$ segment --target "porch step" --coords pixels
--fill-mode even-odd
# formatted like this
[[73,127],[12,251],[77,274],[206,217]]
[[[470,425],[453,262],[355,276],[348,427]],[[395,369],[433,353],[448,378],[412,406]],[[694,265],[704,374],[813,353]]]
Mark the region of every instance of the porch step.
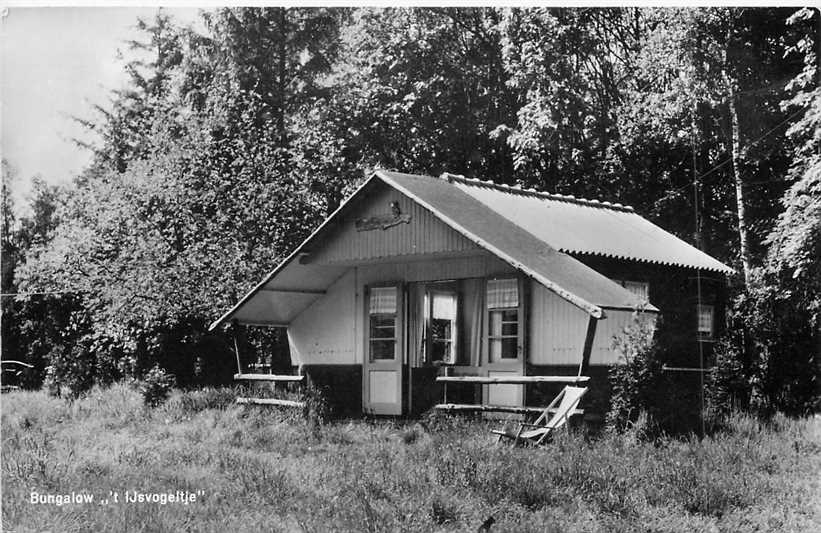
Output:
[[[445,411],[464,411],[487,412],[502,412],[520,414],[541,414],[546,409],[543,407],[517,406],[485,405],[487,404],[460,404],[447,403],[434,405],[434,409]],[[570,415],[583,414],[585,410],[576,409],[570,413]],[[557,408],[551,408],[547,411],[551,413],[556,412]]]
[[241,404],[266,405],[286,407],[292,407],[303,408],[306,402],[289,400],[269,398],[254,398],[238,397],[236,399],[236,403]]

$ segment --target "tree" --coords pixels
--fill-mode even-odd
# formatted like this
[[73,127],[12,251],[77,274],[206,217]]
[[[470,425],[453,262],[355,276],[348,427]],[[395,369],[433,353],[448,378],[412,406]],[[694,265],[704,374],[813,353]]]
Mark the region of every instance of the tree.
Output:
[[16,170],[4,160],[3,171],[2,263],[3,267],[2,290],[2,334],[3,358],[23,361],[34,365],[34,371],[25,373],[22,385],[34,387],[41,383],[46,370],[47,356],[54,346],[71,337],[67,323],[68,318],[76,308],[69,294],[64,297],[50,294],[18,295],[20,291],[18,275],[35,248],[47,244],[58,222],[56,214],[63,193],[58,187],[49,185],[39,177],[33,178],[33,197],[31,201],[31,214],[17,218],[10,191],[10,185],[16,178]]
[[347,140],[347,151],[365,166],[379,166],[435,175],[447,171],[509,183],[514,180],[510,149],[498,129],[515,118],[516,93],[507,86],[508,76],[502,61],[499,29],[500,13],[492,8],[473,9],[359,9],[344,34],[344,54],[327,82],[336,89],[337,97],[329,103],[332,115],[347,118],[336,134]]
[[506,130],[506,138],[514,154],[514,163],[519,179],[527,184],[551,191],[617,199],[620,187],[609,182],[612,176],[605,177],[602,166],[615,139],[616,110],[621,100],[622,83],[632,69],[633,53],[643,34],[640,11],[624,9],[552,9],[506,10],[501,28],[504,64],[510,78],[508,85],[518,90],[522,101],[513,124]]
[[[778,105],[784,85],[798,72],[794,63],[782,60],[789,47],[804,35],[806,28],[793,28],[786,24],[788,9],[764,9],[711,8],[678,10],[649,10],[650,30],[635,61],[637,66],[635,85],[630,88],[619,111],[620,146],[617,161],[625,161],[621,153],[642,153],[648,140],[668,147],[661,166],[669,170],[669,186],[653,195],[660,201],[679,198],[679,209],[693,210],[690,194],[694,165],[702,193],[700,206],[704,226],[690,230],[703,237],[706,250],[720,257],[736,256],[747,279],[752,267],[764,258],[763,240],[777,213],[774,202],[786,186],[783,180],[789,165],[789,154],[778,136],[791,119]],[[665,226],[674,228],[681,225],[671,220]],[[750,195],[746,190],[755,186],[758,194]],[[665,211],[675,213],[667,204]]]
[[2,211],[0,221],[0,240],[2,263],[2,294],[12,292],[13,286],[13,274],[18,258],[18,248],[14,234],[16,221],[14,202],[11,192],[12,184],[17,177],[15,169],[10,165],[6,159],[2,159],[2,168],[0,168],[1,190],[0,207]]
[[98,104],[93,106],[96,116],[90,119],[75,117],[78,122],[99,136],[100,142],[96,144],[74,139],[79,146],[92,150],[94,157],[94,166],[100,168],[110,168],[123,173],[129,161],[147,156],[149,148],[147,144],[153,123],[166,105],[166,98],[172,89],[173,78],[172,73],[182,61],[182,44],[187,32],[176,26],[170,16],[160,8],[151,21],[138,18],[136,27],[145,33],[146,40],[132,40],[127,42],[126,52],[130,58],[125,67],[127,81],[126,88],[113,91],[109,109]]
[[740,334],[729,339],[724,358],[729,366],[743,369],[753,394],[752,405],[762,409],[778,409],[797,414],[818,409],[818,365],[821,359],[821,228],[821,138],[818,134],[821,114],[821,94],[818,87],[815,47],[811,32],[800,31],[801,27],[811,26],[817,11],[799,10],[789,20],[789,24],[804,34],[789,50],[790,56],[799,55],[804,68],[787,84],[788,95],[781,107],[801,117],[788,128],[785,146],[792,150],[792,164],[788,176],[795,181],[781,199],[782,213],[776,218],[772,229],[763,241],[768,250],[761,267],[753,270],[750,283],[734,304],[736,320],[743,328]]
[[[176,375],[180,385],[191,383],[196,359],[205,353],[220,355],[202,343],[220,341],[204,334],[208,323],[296,244],[321,218],[324,198],[318,197],[301,164],[306,160],[290,144],[298,100],[323,68],[320,61],[299,63],[299,54],[325,51],[332,58],[335,34],[322,24],[325,11],[222,10],[205,36],[177,28],[164,18],[154,26],[144,26],[158,52],[156,61],[132,68],[132,87],[117,94],[107,124],[113,133],[128,133],[125,145],[139,149],[121,150],[121,135],[105,136],[93,165],[83,174],[60,216],[62,222],[49,242],[34,248],[30,261],[19,272],[20,285],[27,290],[58,290],[67,286],[81,296],[84,313],[72,317],[83,334],[80,343],[93,356],[98,377],[123,374],[140,375],[158,363]],[[285,70],[268,68],[268,62],[249,45],[257,39],[266,52],[286,53]],[[138,112],[142,127],[131,132],[118,126]],[[316,47],[326,41],[329,50]],[[295,146],[307,149],[305,141]]]

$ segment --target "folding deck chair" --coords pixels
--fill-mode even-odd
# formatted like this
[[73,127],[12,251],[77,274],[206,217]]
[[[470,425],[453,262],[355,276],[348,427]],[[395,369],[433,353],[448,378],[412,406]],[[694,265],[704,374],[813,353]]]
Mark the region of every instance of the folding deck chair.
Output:
[[[504,438],[512,439],[516,445],[521,441],[540,445],[544,444],[553,431],[563,426],[576,409],[583,395],[588,391],[588,387],[576,387],[568,385],[560,392],[533,423],[521,423],[517,433],[500,430],[490,430],[495,434],[499,435],[499,442]],[[555,408],[555,412],[551,416],[550,411]],[[558,408],[554,407],[559,403]]]

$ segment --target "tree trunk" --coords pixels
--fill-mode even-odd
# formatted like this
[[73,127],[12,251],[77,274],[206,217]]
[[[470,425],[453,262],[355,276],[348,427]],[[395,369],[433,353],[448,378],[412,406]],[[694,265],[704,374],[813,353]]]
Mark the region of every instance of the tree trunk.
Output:
[[738,228],[740,243],[740,252],[745,284],[749,284],[750,274],[750,251],[747,224],[743,180],[740,168],[741,161],[740,138],[738,115],[735,97],[735,92],[732,88],[730,92],[729,108],[731,123],[732,151],[732,166],[736,197],[736,203],[738,222]]
[[740,249],[740,255],[745,285],[749,285],[751,264],[743,182],[740,168],[742,160],[740,141],[740,131],[738,115],[736,91],[737,80],[731,78],[729,71],[730,67],[728,59],[728,54],[731,44],[733,28],[733,23],[730,19],[727,30],[723,53],[723,70],[722,75],[728,90],[728,107],[731,124],[731,154],[733,179],[735,187]]

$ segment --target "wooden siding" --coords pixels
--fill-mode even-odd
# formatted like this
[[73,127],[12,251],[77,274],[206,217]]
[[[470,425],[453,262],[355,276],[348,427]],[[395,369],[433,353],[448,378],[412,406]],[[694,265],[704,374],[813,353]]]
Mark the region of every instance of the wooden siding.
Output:
[[328,290],[326,294],[309,307],[293,320],[288,329],[288,336],[291,353],[292,364],[299,365],[333,364],[340,365],[359,363],[362,359],[356,357],[356,344],[354,336],[354,318],[359,315],[356,310],[355,273],[352,268],[333,284]]
[[[323,241],[310,259],[311,263],[324,264],[353,263],[370,260],[404,256],[440,254],[466,252],[478,250],[478,246],[439,220],[424,208],[397,191],[385,187],[375,193],[362,207],[340,221],[337,230],[330,233]],[[410,223],[401,223],[386,229],[374,229],[366,231],[357,231],[355,226],[356,220],[391,214],[391,202],[398,202],[402,215],[410,215]]]
[[655,315],[646,313],[642,314],[638,314],[630,311],[612,310],[606,310],[606,319],[598,321],[593,347],[591,354],[590,365],[611,365],[620,362],[620,355],[613,350],[613,342],[615,337],[620,336],[624,333],[626,329],[640,320],[648,320],[655,323]]
[[516,272],[512,267],[488,253],[483,252],[469,257],[455,257],[434,261],[409,261],[401,263],[381,263],[352,268],[331,286],[325,294],[293,320],[288,329],[288,335],[293,365],[333,365],[362,364],[364,360],[364,340],[362,296],[365,286],[376,283],[430,281],[476,277],[483,277]]
[[355,316],[356,328],[355,338],[357,343],[357,361],[364,362],[364,341],[365,333],[363,328],[361,296],[367,285],[390,282],[410,283],[415,282],[451,280],[469,278],[477,278],[516,273],[515,269],[488,252],[481,252],[471,256],[445,258],[435,261],[408,261],[400,263],[382,263],[366,265],[356,268],[357,286],[357,309],[360,309]]
[[450,280],[481,277],[515,273],[515,269],[506,263],[487,252],[481,252],[467,257],[458,257],[444,258],[434,261],[427,260],[419,261],[410,261],[399,263],[385,263],[366,265],[357,268],[359,285],[360,289],[365,285],[392,281],[409,282]]
[[531,292],[528,345],[530,349],[529,363],[533,365],[579,365],[588,325],[589,315],[577,307],[564,300],[535,281],[531,281]]
[[[530,353],[529,364],[534,365],[580,365],[588,324],[588,315],[576,307],[570,304],[536,282],[532,282],[529,341]],[[612,349],[614,337],[622,334],[626,328],[637,320],[637,314],[631,311],[606,310],[606,318],[598,321],[590,359],[590,365],[608,365],[618,362],[619,356]],[[643,313],[641,320],[654,320],[653,315]]]
[[[360,364],[364,362],[364,337],[361,296],[365,286],[376,283],[430,281],[510,274],[516,272],[510,266],[487,253],[477,256],[454,258],[434,262],[424,261],[378,264],[352,268],[329,288],[328,292],[298,316],[287,329],[293,365],[323,364],[328,365]],[[588,325],[588,315],[532,280],[528,340],[530,356],[527,362],[532,365],[579,365]],[[598,322],[590,361],[590,365],[606,365],[618,362],[618,355],[612,351],[613,338],[636,320],[634,312],[607,310],[607,318]],[[652,320],[652,315],[641,315],[646,319]]]

